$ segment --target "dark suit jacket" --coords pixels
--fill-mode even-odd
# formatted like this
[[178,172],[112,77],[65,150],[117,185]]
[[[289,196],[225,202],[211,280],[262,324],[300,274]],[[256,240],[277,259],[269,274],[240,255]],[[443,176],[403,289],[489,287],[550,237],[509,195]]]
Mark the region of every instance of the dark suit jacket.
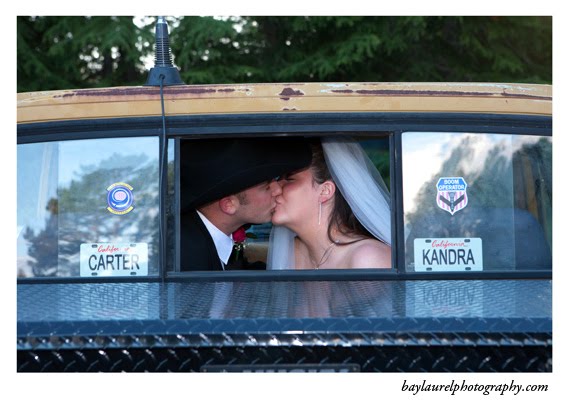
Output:
[[[180,240],[180,271],[223,271],[222,263],[218,255],[213,239],[196,211],[192,211],[181,213],[180,228],[181,237]],[[246,259],[234,260],[234,251],[228,261],[228,265],[223,269],[228,270],[266,270],[266,264],[262,262],[258,262],[249,263]]]
[[181,238],[180,239],[180,271],[218,271],[223,270],[221,261],[218,256],[214,242],[203,222],[195,210],[181,214],[180,227]]

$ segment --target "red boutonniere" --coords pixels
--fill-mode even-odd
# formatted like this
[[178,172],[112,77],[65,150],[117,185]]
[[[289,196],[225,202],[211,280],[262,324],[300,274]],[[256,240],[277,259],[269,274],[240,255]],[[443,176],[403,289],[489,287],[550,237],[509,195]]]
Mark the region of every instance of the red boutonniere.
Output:
[[243,253],[246,246],[246,238],[255,238],[256,235],[246,232],[246,229],[250,227],[250,225],[244,225],[231,234],[234,242],[233,250],[233,254],[235,261],[241,260],[245,257]]
[[233,232],[232,236],[234,241],[236,244],[240,244],[244,242],[246,238],[246,232],[244,226],[242,226],[234,232]]

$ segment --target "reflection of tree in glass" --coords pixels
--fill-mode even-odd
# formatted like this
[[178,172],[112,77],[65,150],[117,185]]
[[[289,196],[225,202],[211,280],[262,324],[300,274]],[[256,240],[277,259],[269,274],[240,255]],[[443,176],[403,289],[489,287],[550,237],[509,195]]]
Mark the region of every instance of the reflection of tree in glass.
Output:
[[[406,215],[406,221],[410,223],[439,210],[441,218],[451,218],[450,214],[439,209],[436,203],[437,187],[437,180],[442,177],[463,177],[467,183],[468,207],[482,206],[487,207],[499,207],[512,206],[513,199],[512,186],[512,172],[510,160],[506,154],[509,149],[504,143],[498,142],[491,147],[486,155],[479,153],[478,149],[483,140],[481,135],[467,136],[461,139],[458,145],[456,145],[439,170],[431,179],[423,184],[416,197],[416,202],[419,206],[414,213]],[[478,162],[484,160],[483,164]],[[409,192],[404,195],[411,195]]]
[[387,188],[390,189],[390,162],[389,143],[388,138],[368,138],[360,141],[360,143],[373,165],[377,168]]
[[513,156],[514,174],[515,200],[517,207],[528,210],[538,221],[544,229],[547,241],[551,244],[552,234],[552,146],[550,138],[541,138],[535,143],[531,143],[523,144],[521,148]]
[[379,149],[365,149],[367,153],[369,158],[379,171],[381,176],[385,183],[387,188],[390,189],[390,165],[389,150]]
[[174,261],[175,253],[175,201],[174,168],[174,161],[168,162],[167,171],[168,178],[167,185],[168,187],[166,199],[166,207],[167,229],[166,241],[167,253],[166,264],[173,265]]
[[51,198],[48,202],[46,208],[49,212],[48,216],[46,220],[45,228],[36,235],[30,227],[26,228],[23,237],[31,243],[29,247],[28,254],[31,258],[29,262],[33,272],[34,276],[40,276],[55,275],[57,271],[57,257],[58,253],[57,244],[58,218],[58,204],[57,199]]
[[[413,261],[413,238],[424,238],[479,237],[483,239],[484,267],[501,269],[512,268],[547,267],[551,263],[548,252],[551,245],[551,143],[547,137],[534,142],[526,136],[526,143],[512,152],[515,143],[522,144],[523,137],[488,142],[480,135],[462,137],[432,178],[423,184],[416,196],[417,210],[406,215],[406,260]],[[463,177],[467,183],[468,206],[453,215],[439,208],[436,202],[437,182],[440,177]],[[528,258],[523,252],[531,250],[525,246],[533,248],[534,259]]]
[[[149,263],[150,273],[157,271],[158,229],[158,164],[156,160],[148,160],[147,155],[123,155],[115,153],[97,165],[81,166],[76,178],[65,187],[58,187],[58,201],[51,199],[58,204],[59,226],[52,224],[36,235],[31,234],[26,237],[32,244],[39,269],[35,275],[75,276],[79,274],[79,263],[80,247],[81,243],[100,242],[125,243],[146,242],[149,246]],[[134,209],[126,215],[116,215],[107,211],[107,187],[118,182],[124,182],[133,187],[134,201]],[[46,241],[44,237],[50,237],[49,243],[58,243],[58,247],[40,245]],[[53,265],[58,265],[57,271],[53,271]],[[51,214],[49,218],[58,219]]]

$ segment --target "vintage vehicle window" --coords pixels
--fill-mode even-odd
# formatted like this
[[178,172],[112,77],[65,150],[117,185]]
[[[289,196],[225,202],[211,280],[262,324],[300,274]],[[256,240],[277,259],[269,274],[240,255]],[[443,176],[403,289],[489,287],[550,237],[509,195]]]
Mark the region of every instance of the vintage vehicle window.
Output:
[[402,135],[405,257],[405,270],[418,272],[522,270],[551,269],[552,227],[552,200],[551,137],[495,134],[423,132],[407,132]]
[[[269,239],[272,225],[269,221],[268,223],[252,225],[246,228],[247,236],[243,250],[244,255],[243,260],[237,263],[229,259],[229,268],[237,270],[262,270],[266,269]],[[370,160],[379,172],[388,190],[391,190],[390,185],[390,157],[389,144],[390,136],[382,134],[379,136],[370,134],[363,132],[357,132],[356,135],[343,134],[348,137],[354,138],[358,141]],[[186,189],[180,186],[179,191],[181,197]],[[184,269],[181,265],[177,265],[177,271],[183,271]],[[176,256],[178,260],[181,258],[178,251]],[[177,238],[183,234],[181,231]],[[309,136],[313,139],[316,136]]]
[[159,150],[157,137],[123,138],[34,143],[18,145],[18,162],[17,269],[18,277],[90,277],[141,276],[156,275],[158,271],[158,225],[159,219],[158,166]]

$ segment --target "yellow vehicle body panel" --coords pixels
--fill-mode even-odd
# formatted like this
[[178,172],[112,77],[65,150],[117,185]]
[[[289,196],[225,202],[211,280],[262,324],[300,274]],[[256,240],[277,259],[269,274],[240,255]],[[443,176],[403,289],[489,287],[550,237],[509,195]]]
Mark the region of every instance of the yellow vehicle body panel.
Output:
[[[531,115],[552,115],[552,85],[476,83],[283,83],[277,84],[186,85],[164,87],[164,99],[165,113],[170,116],[215,114],[361,112],[425,112],[522,114]],[[138,86],[21,93],[17,95],[17,123],[26,123],[68,120],[153,116],[161,115],[160,87]]]

